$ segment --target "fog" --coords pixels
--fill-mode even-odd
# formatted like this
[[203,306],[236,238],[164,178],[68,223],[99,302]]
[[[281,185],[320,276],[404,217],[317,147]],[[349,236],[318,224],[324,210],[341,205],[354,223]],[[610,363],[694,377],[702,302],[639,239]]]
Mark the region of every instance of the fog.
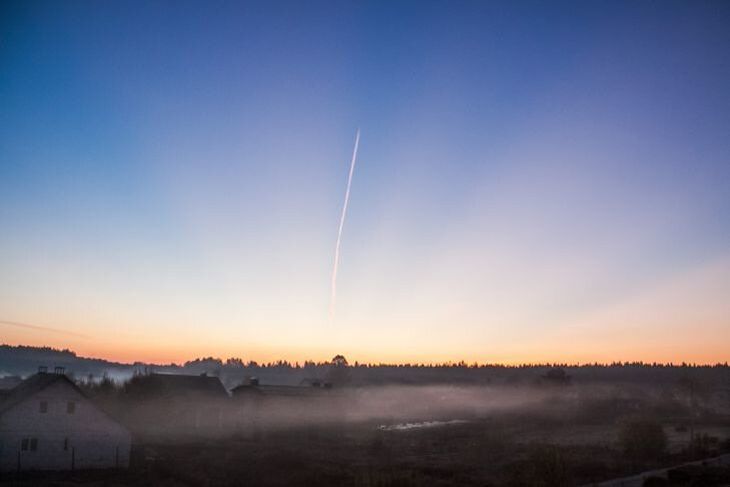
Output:
[[345,418],[350,421],[389,420],[400,422],[410,420],[443,420],[481,416],[504,411],[513,411],[533,407],[548,396],[550,392],[531,389],[522,389],[482,386],[375,386],[342,393],[345,398],[347,411]]
[[193,395],[158,394],[148,390],[142,392],[128,387],[126,393],[106,404],[142,435],[156,434],[168,437],[213,436],[292,430],[316,427],[347,426],[396,431],[424,427],[449,427],[467,422],[523,417],[531,420],[583,422],[612,421],[621,416],[635,412],[674,409],[681,413],[685,404],[681,397],[671,397],[661,388],[639,388],[627,385],[585,384],[561,387],[547,386],[454,386],[450,385],[412,386],[395,385],[339,388],[257,386],[233,391],[233,395],[213,398]]

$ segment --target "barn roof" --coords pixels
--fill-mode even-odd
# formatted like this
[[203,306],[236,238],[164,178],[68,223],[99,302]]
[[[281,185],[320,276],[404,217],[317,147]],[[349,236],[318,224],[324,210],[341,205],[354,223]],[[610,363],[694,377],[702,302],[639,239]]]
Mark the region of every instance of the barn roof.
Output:
[[0,414],[1,414],[35,394],[55,383],[61,381],[65,382],[81,394],[85,396],[83,392],[64,374],[38,373],[23,381],[13,388],[2,398],[0,398]]
[[302,386],[276,385],[255,385],[243,384],[232,389],[233,396],[241,396],[248,393],[266,396],[287,397],[304,397],[319,396],[330,392],[330,390],[324,387]]
[[207,396],[224,398],[228,398],[228,393],[218,377],[202,375],[158,374],[154,373],[147,377],[160,392],[167,395],[184,396]]

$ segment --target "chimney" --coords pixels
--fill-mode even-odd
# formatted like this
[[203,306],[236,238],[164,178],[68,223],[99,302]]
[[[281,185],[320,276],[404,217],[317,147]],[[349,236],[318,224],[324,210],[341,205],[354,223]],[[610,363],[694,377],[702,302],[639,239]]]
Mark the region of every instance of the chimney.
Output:
[[55,366],[54,369],[54,374],[59,375],[64,375],[65,373],[65,367],[61,366]]

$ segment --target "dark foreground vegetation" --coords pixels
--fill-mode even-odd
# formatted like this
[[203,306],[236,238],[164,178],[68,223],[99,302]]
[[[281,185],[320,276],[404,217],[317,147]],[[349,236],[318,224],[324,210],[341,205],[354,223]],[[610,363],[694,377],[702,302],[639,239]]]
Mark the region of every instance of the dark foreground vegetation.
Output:
[[[506,417],[447,427],[408,431],[382,431],[363,425],[344,428],[312,428],[294,429],[252,437],[233,436],[228,438],[146,443],[136,444],[131,469],[124,471],[13,474],[1,481],[3,485],[27,485],[214,486],[259,485],[282,486],[300,485],[323,486],[417,486],[501,485],[512,486],[559,486],[580,485],[602,479],[618,477],[658,464],[673,464],[689,458],[689,452],[681,449],[675,453],[655,452],[657,456],[640,460],[629,457],[612,440],[609,427],[575,427],[515,417]],[[670,480],[650,479],[645,485],[685,485],[700,486],[727,485],[730,475],[729,467],[693,467],[670,471]],[[727,449],[728,445],[717,444],[716,449]]]

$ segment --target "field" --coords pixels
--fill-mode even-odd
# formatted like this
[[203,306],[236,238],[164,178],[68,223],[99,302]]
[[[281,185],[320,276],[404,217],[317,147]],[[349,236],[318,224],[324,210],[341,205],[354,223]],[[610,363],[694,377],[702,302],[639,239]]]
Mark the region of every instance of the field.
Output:
[[[646,410],[641,414],[607,413],[594,402],[578,401],[575,391],[552,393],[529,407],[491,411],[461,411],[460,417],[446,416],[443,410],[437,418],[413,417],[410,425],[402,422],[402,415],[390,422],[374,418],[278,427],[274,425],[213,435],[159,438],[137,435],[130,469],[122,471],[53,473],[30,473],[9,476],[2,480],[3,485],[233,486],[238,485],[295,486],[453,486],[468,485],[491,486],[567,486],[588,484],[730,451],[730,422],[722,415],[704,414],[692,424],[695,441],[691,442],[686,417],[652,416]],[[657,424],[664,442],[654,450],[651,443],[644,450],[627,448],[626,431]],[[706,469],[695,470],[675,482],[653,485],[721,485],[730,475],[726,468],[718,468],[709,477]],[[639,444],[646,439],[640,435],[627,441]],[[445,422],[417,423],[427,419]]]

